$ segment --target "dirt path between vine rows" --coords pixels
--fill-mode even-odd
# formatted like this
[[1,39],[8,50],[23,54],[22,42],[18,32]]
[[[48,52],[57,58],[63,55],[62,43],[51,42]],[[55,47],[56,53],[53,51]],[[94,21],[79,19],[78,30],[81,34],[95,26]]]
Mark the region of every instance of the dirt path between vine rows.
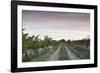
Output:
[[77,57],[77,55],[72,52],[67,46],[65,46],[65,50],[66,50],[68,55],[71,60],[77,60],[81,58]]
[[60,53],[61,46],[59,46],[55,52],[51,55],[50,56],[47,61],[54,61],[58,60],[59,56],[59,51]]

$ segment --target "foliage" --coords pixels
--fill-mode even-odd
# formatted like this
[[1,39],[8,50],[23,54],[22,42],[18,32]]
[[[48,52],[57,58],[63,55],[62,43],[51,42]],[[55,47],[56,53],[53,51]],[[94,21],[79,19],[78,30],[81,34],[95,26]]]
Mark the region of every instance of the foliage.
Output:
[[89,59],[90,57],[90,38],[88,38],[90,37],[79,40],[75,40],[71,41],[69,39],[66,43],[69,48],[82,59]]
[[39,35],[35,36],[36,35],[30,36],[27,34],[29,33],[22,33],[22,53],[24,54],[23,59],[23,61],[28,61],[31,59],[29,57],[33,55],[29,53],[33,53],[32,52],[28,52],[29,50],[33,50],[34,52],[34,56],[38,55],[37,56],[41,53],[39,51],[41,47],[41,50],[46,52],[50,50],[47,49],[49,49],[49,45],[50,46],[56,47],[59,43],[59,41],[54,40],[53,41],[51,37],[47,36],[45,36],[43,40],[39,38]]

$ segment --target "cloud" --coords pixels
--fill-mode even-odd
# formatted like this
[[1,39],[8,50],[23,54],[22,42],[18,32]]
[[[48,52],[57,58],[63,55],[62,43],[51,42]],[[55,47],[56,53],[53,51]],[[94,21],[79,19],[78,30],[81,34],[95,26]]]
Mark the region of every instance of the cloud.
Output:
[[[52,35],[55,37],[55,36],[60,38],[60,37],[64,37],[65,39],[65,35],[63,36],[56,36],[57,35],[57,31],[62,31],[66,32],[71,31],[76,31],[71,33],[74,34],[69,37],[75,36],[74,37],[74,38],[76,37],[77,39],[77,36],[74,35],[77,35],[73,33],[78,32],[84,32],[89,33],[90,29],[90,14],[88,13],[80,13],[64,12],[55,12],[39,11],[35,11],[23,10],[22,12],[23,28],[27,29],[24,31],[27,32],[31,34],[37,31],[39,31],[36,33],[40,33],[42,36],[44,32],[45,33],[48,34],[46,33],[53,31],[51,32],[55,32],[56,35]],[[81,37],[81,36],[85,37],[82,35],[80,36],[80,34],[78,38]],[[84,34],[85,36],[88,34]],[[50,33],[49,34],[51,37]],[[47,31],[49,32],[46,32]]]

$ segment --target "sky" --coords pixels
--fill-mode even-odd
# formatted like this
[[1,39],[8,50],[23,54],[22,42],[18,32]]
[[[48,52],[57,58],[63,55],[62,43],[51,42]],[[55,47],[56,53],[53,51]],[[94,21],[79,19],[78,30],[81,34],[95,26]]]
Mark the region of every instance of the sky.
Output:
[[73,40],[77,40],[85,38],[89,35],[90,31],[90,14],[88,13],[83,13],[67,12],[57,12],[39,11],[27,10],[23,10],[22,13],[22,23],[23,27],[21,27],[25,29],[24,32],[24,33],[28,33],[30,36],[33,35],[38,35],[38,34],[40,35],[39,38],[43,39],[45,38],[43,37],[49,35],[47,36],[51,37],[56,40],[62,40],[60,39],[70,40],[68,39]]

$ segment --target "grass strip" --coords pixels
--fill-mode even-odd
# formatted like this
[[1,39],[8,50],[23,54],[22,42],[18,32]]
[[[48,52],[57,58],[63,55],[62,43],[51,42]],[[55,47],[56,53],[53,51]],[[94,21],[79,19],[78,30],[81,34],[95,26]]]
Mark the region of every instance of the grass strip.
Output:
[[64,47],[62,47],[59,53],[59,60],[70,60],[70,59]]

